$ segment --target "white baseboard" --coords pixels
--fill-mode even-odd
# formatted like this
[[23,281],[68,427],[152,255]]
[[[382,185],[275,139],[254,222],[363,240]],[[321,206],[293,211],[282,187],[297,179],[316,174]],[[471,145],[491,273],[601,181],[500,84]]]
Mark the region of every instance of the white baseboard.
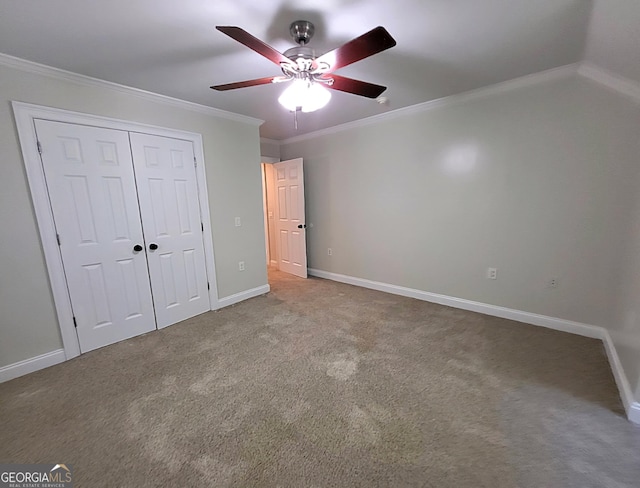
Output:
[[640,402],[633,402],[627,411],[627,416],[630,421],[636,424],[640,425]]
[[522,311],[454,297],[427,292],[420,290],[353,277],[314,269],[307,270],[310,275],[394,294],[439,304],[530,324],[593,338],[603,339],[606,329],[601,327]]
[[66,357],[63,349],[57,350],[5,366],[0,368],[0,383],[5,382],[30,373],[58,364],[65,361]]
[[609,360],[610,364],[628,419],[633,422],[640,424],[640,402],[635,400],[629,383],[621,364],[616,350],[608,331],[603,327],[571,321],[567,320],[468,300],[380,282],[309,268],[309,275],[380,291],[480,313],[579,335],[602,340]]
[[[66,359],[65,353],[63,349],[59,349],[51,352],[8,365],[0,368],[0,383],[5,382],[24,375],[64,362]],[[269,284],[258,287],[223,298],[218,300],[219,308],[232,305],[250,298],[270,292]]]
[[222,298],[218,299],[219,308],[221,308],[232,305],[251,298],[268,293],[271,290],[268,284],[241,292]]
[[605,328],[604,333],[603,342],[616,384],[618,388],[625,411],[629,420],[640,425],[640,402],[635,401],[634,395],[621,363],[615,346],[609,333]]

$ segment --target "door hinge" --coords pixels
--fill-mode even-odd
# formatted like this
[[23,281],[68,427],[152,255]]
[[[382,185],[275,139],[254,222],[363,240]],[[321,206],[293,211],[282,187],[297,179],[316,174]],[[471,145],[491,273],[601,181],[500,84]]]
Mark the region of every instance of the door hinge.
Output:
[[73,318],[74,327],[77,328],[77,323],[75,315]]
[[208,281],[207,286],[208,290],[210,290],[210,284]]
[[201,231],[204,232],[204,225],[201,221]]
[[56,234],[57,243],[60,247],[61,244],[61,240],[59,234]]
[[39,154],[41,155],[42,153],[42,146],[40,142],[41,141],[37,141],[37,149]]
[[194,157],[194,167],[197,167],[197,160],[195,156]]

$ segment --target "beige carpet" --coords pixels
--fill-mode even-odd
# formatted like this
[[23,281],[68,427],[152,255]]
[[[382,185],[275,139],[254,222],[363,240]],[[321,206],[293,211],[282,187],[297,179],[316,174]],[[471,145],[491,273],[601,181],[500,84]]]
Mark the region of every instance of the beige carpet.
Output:
[[0,385],[0,461],[73,464],[76,487],[354,487],[640,487],[640,430],[625,419],[601,342],[594,340],[319,279],[302,280],[276,272],[271,275],[272,293],[216,312],[211,312],[174,326],[98,350],[52,368]]

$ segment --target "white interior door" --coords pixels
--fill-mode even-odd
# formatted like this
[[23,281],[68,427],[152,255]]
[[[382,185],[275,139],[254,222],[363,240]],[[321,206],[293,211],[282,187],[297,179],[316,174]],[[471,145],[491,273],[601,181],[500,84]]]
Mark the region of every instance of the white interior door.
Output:
[[[143,238],[128,133],[124,131],[83,126],[43,120],[35,120],[36,132],[41,145],[41,156],[62,257],[81,350],[84,352],[156,329]],[[133,250],[137,244],[141,250]]]
[[303,158],[299,158],[274,164],[277,207],[277,217],[276,221],[278,260],[279,269],[303,278],[307,278],[306,232],[303,166]]
[[210,310],[210,306],[198,195],[193,144],[189,141],[131,132],[130,137],[146,246],[158,329]]

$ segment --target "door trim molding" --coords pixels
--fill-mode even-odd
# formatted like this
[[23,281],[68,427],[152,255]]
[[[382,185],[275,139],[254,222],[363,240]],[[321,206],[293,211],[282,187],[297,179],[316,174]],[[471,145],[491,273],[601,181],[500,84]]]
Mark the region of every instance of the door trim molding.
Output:
[[138,132],[188,141],[192,142],[197,163],[196,169],[201,217],[204,224],[203,238],[208,279],[210,284],[209,295],[211,311],[221,307],[218,297],[212,235],[210,225],[209,199],[207,190],[202,137],[200,134],[89,114],[13,101],[12,105],[33,205],[49,278],[66,360],[80,355],[80,348],[73,322],[73,315],[64,274],[64,269],[57,241],[53,215],[49,202],[45,176],[37,146],[37,138],[35,130],[35,118],[79,125],[86,125],[130,132]]

